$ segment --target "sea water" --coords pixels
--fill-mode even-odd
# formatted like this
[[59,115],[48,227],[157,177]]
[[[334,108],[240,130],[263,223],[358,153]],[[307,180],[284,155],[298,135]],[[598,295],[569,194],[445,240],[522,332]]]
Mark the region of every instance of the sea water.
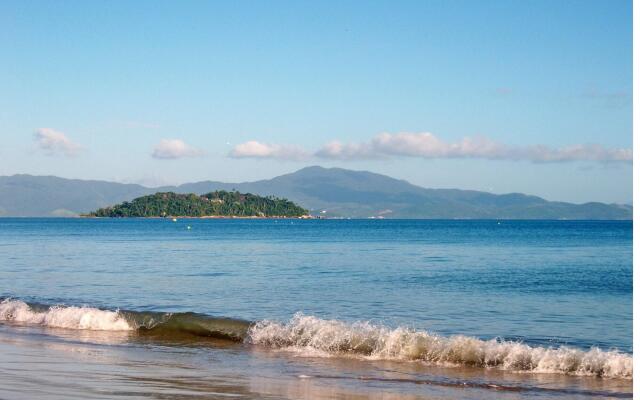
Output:
[[[632,308],[632,223],[628,221],[559,221],[214,219],[8,219],[0,219],[0,347],[12,350],[12,366],[29,361],[28,347],[47,344],[39,354],[44,364],[58,356],[55,349],[106,353],[116,361],[73,360],[68,363],[76,378],[93,382],[83,365],[106,367],[94,376],[110,374],[114,366],[140,359],[150,363],[144,370],[175,390],[176,382],[168,384],[160,362],[168,353],[196,375],[180,383],[180,390],[206,395],[221,389],[216,385],[200,391],[202,375],[235,383],[228,390],[248,397],[303,398],[345,398],[357,395],[374,398],[382,392],[397,397],[478,398],[542,396],[625,397],[631,394]],[[0,395],[16,380],[56,398],[55,379],[37,385],[5,364],[5,378],[0,380]],[[131,397],[150,383],[134,379]]]

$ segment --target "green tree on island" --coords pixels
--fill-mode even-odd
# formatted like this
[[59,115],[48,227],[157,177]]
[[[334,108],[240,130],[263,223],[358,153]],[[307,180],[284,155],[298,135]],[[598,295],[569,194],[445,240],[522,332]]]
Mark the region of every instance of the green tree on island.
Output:
[[236,191],[225,191],[221,190],[201,195],[191,194],[179,194],[171,192],[161,192],[151,195],[139,197],[129,202],[124,202],[117,205],[100,209],[88,214],[88,216],[99,217],[166,217],[173,216],[196,217],[219,216],[258,217],[299,217],[309,215],[307,210],[286,199],[277,198],[272,196],[264,197],[248,193],[243,194]]

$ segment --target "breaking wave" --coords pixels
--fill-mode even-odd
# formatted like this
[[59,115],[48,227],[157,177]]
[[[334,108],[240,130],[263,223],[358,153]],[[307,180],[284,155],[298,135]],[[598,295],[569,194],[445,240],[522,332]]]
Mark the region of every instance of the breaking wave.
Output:
[[317,355],[334,355],[356,356],[374,359],[405,361],[421,361],[442,365],[462,365],[486,368],[497,368],[511,371],[545,373],[560,373],[576,375],[588,375],[630,379],[632,375],[632,356],[616,351],[605,351],[595,348],[587,351],[566,347],[553,348],[533,347],[519,342],[479,339],[462,335],[445,337],[427,332],[401,328],[393,329],[364,322],[348,323],[297,314],[287,323],[265,321],[254,324],[248,332],[248,341],[256,345]]
[[375,360],[418,361],[439,365],[464,366],[499,369],[517,372],[556,373],[631,379],[633,370],[632,355],[613,350],[609,351],[593,348],[587,351],[569,347],[534,347],[524,343],[494,339],[484,340],[462,335],[447,337],[427,332],[401,327],[394,329],[365,322],[347,323],[335,320],[328,320],[297,313],[289,322],[262,321],[254,323],[230,318],[220,318],[194,313],[167,313],[153,312],[111,311],[88,307],[38,305],[12,299],[0,300],[0,321],[30,324],[57,328],[114,331],[133,331],[137,334],[175,338],[200,337],[217,338],[269,348],[295,352],[310,356],[357,357]]
[[134,330],[118,311],[108,311],[87,307],[41,306],[43,307],[31,306],[24,302],[17,300],[5,299],[0,304],[0,320],[59,328],[95,330],[114,331]]
[[218,318],[196,313],[167,313],[157,312],[111,311],[88,307],[64,306],[51,306],[36,304],[28,304],[20,300],[6,299],[0,302],[0,321],[4,321],[58,328],[105,331],[135,331],[142,335],[158,336],[172,338],[191,336],[206,337],[230,340],[238,342],[243,341],[250,326],[250,322],[228,318]]

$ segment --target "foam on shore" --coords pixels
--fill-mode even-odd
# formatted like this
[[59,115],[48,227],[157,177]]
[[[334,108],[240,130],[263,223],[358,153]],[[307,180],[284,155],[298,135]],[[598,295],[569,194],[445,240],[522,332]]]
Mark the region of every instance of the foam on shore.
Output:
[[56,328],[108,331],[135,331],[141,335],[160,335],[166,338],[205,337],[222,339],[280,350],[292,351],[307,356],[340,357],[353,357],[374,360],[420,361],[436,365],[463,366],[500,369],[513,372],[552,373],[631,379],[633,374],[633,360],[632,355],[613,350],[606,351],[594,347],[587,351],[569,347],[553,347],[531,346],[524,343],[494,339],[487,340],[461,335],[447,337],[424,331],[413,330],[405,327],[391,328],[366,322],[345,323],[341,321],[324,319],[299,313],[286,323],[267,320],[255,323],[230,318],[216,317],[194,313],[168,313],[101,310],[93,307],[31,305],[19,300],[5,299],[0,302],[0,321],[14,322]]
[[36,310],[24,302],[19,300],[5,299],[0,304],[0,321],[8,321],[59,328],[91,330],[114,331],[126,331],[134,329],[123,317],[118,311],[108,311],[90,307],[62,306],[52,306],[42,310]]
[[462,335],[445,337],[423,331],[418,331],[400,327],[393,329],[364,322],[350,323],[297,314],[286,324],[266,320],[255,324],[249,331],[247,340],[254,344],[272,348],[289,350],[315,356],[348,356],[401,361],[421,361],[442,365],[462,365],[486,368],[496,368],[510,371],[544,373],[558,373],[576,375],[588,375],[632,379],[633,356],[615,351],[605,351],[595,348],[587,351],[566,347],[552,348],[534,347],[518,342],[479,339]]

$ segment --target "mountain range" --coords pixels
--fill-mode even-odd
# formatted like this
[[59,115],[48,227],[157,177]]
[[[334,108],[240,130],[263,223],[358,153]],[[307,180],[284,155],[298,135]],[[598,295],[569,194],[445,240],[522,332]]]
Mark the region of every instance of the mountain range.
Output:
[[517,219],[632,219],[632,206],[592,202],[581,204],[551,201],[539,197],[519,193],[497,194],[471,190],[422,188],[406,181],[371,172],[313,166],[267,180],[238,183],[207,181],[151,188],[140,185],[91,180],[66,179],[58,177],[24,175],[0,176],[0,216],[73,216],[156,192],[195,193],[199,194],[220,190],[232,190],[264,196],[272,195],[289,199],[310,210],[312,214],[330,217],[363,218],[375,217],[394,218]]

